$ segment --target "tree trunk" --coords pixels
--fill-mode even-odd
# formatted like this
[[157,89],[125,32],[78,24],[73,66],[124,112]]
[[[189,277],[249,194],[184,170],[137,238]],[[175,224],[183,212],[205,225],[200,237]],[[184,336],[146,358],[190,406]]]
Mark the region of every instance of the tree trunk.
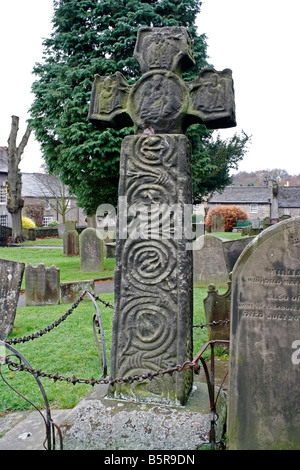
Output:
[[24,241],[22,230],[22,207],[15,211],[16,212],[11,213],[12,221],[12,242],[15,243],[20,243]]
[[21,181],[21,175],[19,171],[19,164],[21,160],[21,157],[27,144],[31,131],[28,126],[19,146],[17,148],[17,135],[19,128],[19,118],[16,116],[12,116],[11,132],[8,141],[8,184],[7,207],[8,212],[11,214],[12,220],[12,243],[19,243],[23,241],[22,226],[22,210],[24,203],[21,194],[21,190],[22,186]]

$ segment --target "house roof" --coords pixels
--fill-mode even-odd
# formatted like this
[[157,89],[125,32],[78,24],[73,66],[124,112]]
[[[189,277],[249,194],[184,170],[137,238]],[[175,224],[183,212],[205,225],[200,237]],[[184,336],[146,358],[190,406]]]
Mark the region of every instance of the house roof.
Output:
[[278,190],[278,206],[281,208],[299,208],[300,206],[300,187],[294,187],[290,186],[292,187],[279,187]]
[[[56,177],[52,175],[45,174],[39,173],[22,173],[22,197],[49,198],[56,198],[62,196],[62,189],[63,185],[61,181]],[[69,195],[67,186],[64,186],[65,195],[66,197]]]
[[[208,203],[215,204],[271,204],[272,198],[272,187],[242,186],[227,186],[223,192],[215,192],[210,199],[209,197]],[[284,186],[279,186],[277,196],[279,208],[300,208],[300,187]]]
[[228,186],[221,192],[214,192],[211,198],[209,198],[208,203],[219,204],[247,204],[260,203],[269,204],[271,201],[271,191],[269,187],[261,186],[262,187],[248,186]]

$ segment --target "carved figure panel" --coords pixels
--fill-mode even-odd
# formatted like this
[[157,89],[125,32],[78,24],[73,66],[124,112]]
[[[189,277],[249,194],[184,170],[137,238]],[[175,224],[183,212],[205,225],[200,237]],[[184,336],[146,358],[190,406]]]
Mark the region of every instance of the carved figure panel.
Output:
[[234,93],[232,75],[231,70],[227,69],[221,72],[211,69],[205,69],[200,72],[197,78],[189,84],[191,100],[191,106],[189,110],[189,114],[201,119],[208,128],[232,127],[236,125],[234,103]]
[[142,74],[152,69],[166,69],[174,72],[182,69],[183,65],[189,68],[195,63],[192,55],[191,40],[186,28],[182,27],[167,27],[163,28],[141,28],[138,32],[137,40],[134,55],[140,66]]

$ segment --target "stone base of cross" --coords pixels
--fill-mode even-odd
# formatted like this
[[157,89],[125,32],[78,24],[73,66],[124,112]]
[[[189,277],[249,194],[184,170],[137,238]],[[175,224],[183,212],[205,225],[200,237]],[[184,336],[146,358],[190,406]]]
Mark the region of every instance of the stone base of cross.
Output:
[[[193,319],[193,285],[191,239],[191,221],[192,193],[189,145],[184,133],[188,126],[194,123],[203,123],[210,129],[235,126],[234,92],[230,69],[218,72],[213,69],[203,69],[196,79],[188,84],[180,77],[184,70],[194,64],[190,38],[185,27],[168,27],[164,28],[143,28],[138,31],[135,56],[140,65],[143,75],[132,87],[120,72],[108,77],[95,76],[90,106],[89,118],[98,128],[111,126],[118,128],[134,124],[135,135],[124,138],[121,153],[116,252],[115,289],[115,305],[110,374],[112,378],[135,376],[168,369],[192,359],[193,347],[192,327]],[[116,385],[110,388],[110,393],[113,397],[173,404],[185,404],[190,394],[193,382],[192,369],[147,381]]]

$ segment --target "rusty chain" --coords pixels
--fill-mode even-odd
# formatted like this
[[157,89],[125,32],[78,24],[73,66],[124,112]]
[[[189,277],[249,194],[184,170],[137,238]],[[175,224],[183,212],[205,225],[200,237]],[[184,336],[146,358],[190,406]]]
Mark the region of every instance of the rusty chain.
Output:
[[66,377],[58,374],[58,371],[54,374],[44,372],[40,369],[36,370],[24,364],[18,364],[8,359],[11,356],[6,356],[4,359],[4,363],[8,366],[11,371],[25,371],[30,373],[36,377],[47,378],[54,380],[54,382],[59,381],[65,381],[73,384],[74,385],[78,383],[92,385],[90,386],[107,384],[110,385],[128,383],[130,384],[136,381],[141,383],[145,380],[153,380],[154,377],[161,378],[167,374],[171,375],[175,372],[180,372],[187,369],[194,368],[196,364],[194,362],[188,361],[180,365],[164,370],[160,369],[155,372],[150,371],[147,373],[125,377],[121,377],[114,379],[110,377],[107,379],[96,379],[92,377],[89,379],[78,378],[72,374],[72,377]]

